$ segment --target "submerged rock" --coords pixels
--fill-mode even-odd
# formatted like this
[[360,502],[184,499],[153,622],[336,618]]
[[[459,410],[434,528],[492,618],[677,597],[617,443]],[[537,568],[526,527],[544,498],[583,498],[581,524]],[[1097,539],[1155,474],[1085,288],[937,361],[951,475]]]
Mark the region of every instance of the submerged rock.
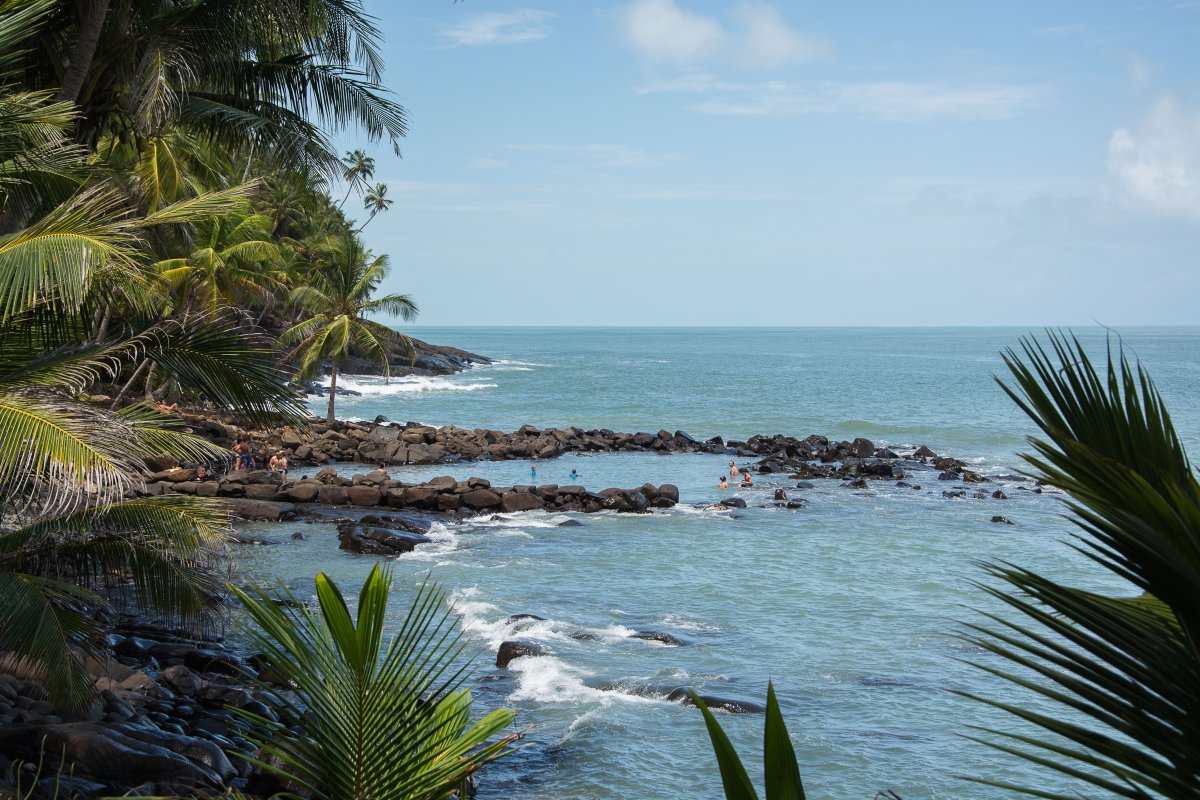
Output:
[[[747,701],[700,694],[700,698],[710,710],[722,710],[732,713],[764,713],[766,709],[764,705],[751,701]],[[666,697],[667,701],[680,703],[686,706],[692,706],[696,705],[690,694],[688,689],[681,687],[671,691]]]

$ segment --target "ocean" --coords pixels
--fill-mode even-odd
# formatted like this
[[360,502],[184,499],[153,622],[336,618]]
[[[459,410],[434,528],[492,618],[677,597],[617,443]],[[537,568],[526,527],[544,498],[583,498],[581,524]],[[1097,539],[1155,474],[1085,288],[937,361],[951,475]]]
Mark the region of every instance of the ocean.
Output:
[[[996,797],[998,791],[964,779],[973,776],[1064,790],[1065,779],[966,740],[973,726],[1017,728],[1007,717],[956,692],[1047,706],[967,663],[990,659],[957,635],[996,605],[974,584],[985,579],[979,561],[1013,561],[1096,591],[1129,591],[1069,547],[1073,531],[1060,495],[1033,492],[1019,456],[1034,429],[993,380],[1007,374],[1000,354],[1030,331],[1008,328],[421,328],[420,338],[485,354],[496,362],[454,376],[392,380],[348,375],[338,383],[363,394],[338,399],[338,416],[514,430],[522,424],[654,432],[682,430],[699,439],[774,433],[868,439],[905,453],[921,443],[990,477],[986,498],[948,498],[934,472],[908,477],[920,490],[877,481],[859,490],[828,480],[800,490],[784,476],[761,476],[752,489],[717,490],[728,458],[708,455],[572,454],[538,464],[538,483],[566,483],[573,467],[589,489],[675,483],[682,493],[679,507],[647,515],[523,513],[436,526],[433,543],[395,560],[394,615],[404,612],[413,589],[429,573],[446,588],[475,651],[476,707],[515,707],[525,747],[480,775],[479,798],[516,800],[720,798],[724,795],[699,711],[664,700],[673,687],[761,703],[772,680],[788,724],[810,798],[867,798],[891,788],[907,799]],[[1190,452],[1200,454],[1200,328],[1076,329],[1096,359],[1118,338],[1149,369]],[[245,579],[280,579],[302,595],[311,595],[313,571],[325,570],[352,594],[374,562],[340,552],[331,525],[297,523],[260,527],[273,546],[238,548],[238,568]],[[501,486],[529,482],[529,461],[391,468],[398,479],[479,475]],[[721,722],[761,787],[762,714],[719,714]],[[514,637],[539,643],[547,654],[493,667],[498,644]],[[776,487],[807,502],[801,510],[778,509],[769,503]],[[746,510],[714,511],[703,506],[733,493],[748,501]],[[687,643],[672,647],[633,636],[637,631],[665,632]],[[560,527],[571,516],[583,527]],[[543,618],[508,621],[519,613]]]

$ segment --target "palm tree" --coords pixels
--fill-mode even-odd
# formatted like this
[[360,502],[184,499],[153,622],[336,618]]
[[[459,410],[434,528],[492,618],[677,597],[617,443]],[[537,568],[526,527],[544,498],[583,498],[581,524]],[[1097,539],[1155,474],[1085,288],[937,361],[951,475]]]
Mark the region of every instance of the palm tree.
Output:
[[511,752],[517,734],[487,742],[513,721],[513,711],[499,708],[468,727],[471,701],[466,667],[456,664],[466,647],[441,589],[425,585],[418,591],[399,631],[385,648],[383,635],[391,578],[391,569],[375,564],[358,595],[357,625],[337,585],[322,572],[315,577],[319,612],[298,601],[281,585],[287,603],[257,587],[250,593],[231,587],[260,629],[251,634],[263,654],[264,666],[295,689],[294,701],[274,692],[280,719],[303,719],[303,736],[262,717],[244,713],[272,735],[258,744],[271,759],[257,764],[303,790],[303,795],[326,800],[354,800],[385,797],[400,800],[435,800],[467,796],[465,781],[480,767]]
[[394,339],[411,355],[411,340],[389,328],[366,318],[368,314],[383,312],[409,321],[416,317],[419,310],[410,296],[402,294],[390,294],[377,299],[372,296],[389,271],[387,255],[374,256],[363,248],[354,236],[347,236],[332,249],[330,262],[311,274],[308,284],[295,287],[290,294],[289,303],[311,316],[281,334],[281,342],[297,345],[292,355],[299,355],[296,378],[307,378],[314,375],[324,360],[330,361],[330,383],[327,421],[334,422],[337,378],[340,364],[352,349],[379,362],[386,377],[390,375],[388,351],[381,340]]
[[169,284],[183,290],[193,298],[200,309],[208,313],[215,313],[219,308],[249,301],[267,302],[270,298],[270,290],[280,285],[279,278],[270,271],[271,265],[279,263],[281,256],[279,247],[271,237],[271,219],[259,214],[238,215],[233,213],[198,223],[194,249],[186,256],[159,261],[156,266]]
[[62,0],[48,4],[52,22],[33,43],[25,88],[58,92],[58,100],[75,102],[81,110],[74,129],[76,140],[93,148],[106,134],[122,139],[153,137],[172,127],[182,127],[215,140],[246,164],[251,146],[293,165],[316,164],[331,178],[338,174],[340,166],[327,131],[356,126],[373,141],[385,139],[395,148],[407,130],[406,112],[381,85],[380,33],[358,3],[339,0],[261,0],[251,3],[231,3],[220,0],[131,0],[113,5],[110,0]]
[[337,207],[343,207],[351,192],[357,187],[365,188],[374,174],[375,161],[363,149],[356,149],[347,153],[342,159],[343,168],[342,177],[348,184],[346,194]]
[[389,209],[393,205],[394,201],[386,198],[387,190],[387,185],[383,183],[378,183],[364,195],[364,208],[370,210],[371,213],[368,219],[359,230],[363,230],[378,213]]

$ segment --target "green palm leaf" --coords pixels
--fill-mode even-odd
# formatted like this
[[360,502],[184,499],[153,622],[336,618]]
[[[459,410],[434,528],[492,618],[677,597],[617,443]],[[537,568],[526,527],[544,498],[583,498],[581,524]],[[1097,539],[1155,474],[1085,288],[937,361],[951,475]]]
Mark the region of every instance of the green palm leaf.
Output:
[[[1034,420],[1046,438],[1031,440],[1036,454],[1026,457],[1041,480],[1064,491],[1081,532],[1075,549],[1132,586],[1128,597],[1109,597],[1062,584],[1030,570],[1005,564],[989,566],[989,572],[1005,588],[985,587],[990,594],[1024,618],[1024,625],[993,613],[985,615],[988,622],[969,626],[968,639],[1024,671],[1015,672],[985,663],[978,666],[1063,707],[1063,715],[1033,712],[1019,705],[983,699],[1046,732],[1044,736],[980,729],[976,739],[1113,795],[1131,798],[1200,798],[1200,560],[1200,488],[1159,394],[1144,369],[1110,349],[1104,371],[1097,371],[1077,339],[1051,333],[1049,352],[1034,340],[1023,341],[1024,359],[1011,350],[1004,357],[1016,383],[1002,388]],[[1077,792],[1054,792],[988,779],[981,782],[1042,797],[1077,797]]]
[[[418,593],[401,627],[385,649],[382,639],[390,586],[390,570],[375,565],[359,593],[356,621],[338,587],[322,573],[316,579],[319,613],[305,607],[280,607],[266,591],[256,587],[251,594],[232,588],[262,631],[253,634],[271,670],[295,687],[297,702],[303,704],[305,735],[300,738],[281,728],[262,747],[287,766],[261,765],[304,788],[311,796],[333,800],[367,797],[443,799],[478,768],[510,751],[514,736],[488,741],[511,722],[513,712],[501,708],[469,726],[470,694],[461,688],[466,668],[455,664],[464,647],[440,590],[425,586]],[[290,715],[301,709],[280,698]]]

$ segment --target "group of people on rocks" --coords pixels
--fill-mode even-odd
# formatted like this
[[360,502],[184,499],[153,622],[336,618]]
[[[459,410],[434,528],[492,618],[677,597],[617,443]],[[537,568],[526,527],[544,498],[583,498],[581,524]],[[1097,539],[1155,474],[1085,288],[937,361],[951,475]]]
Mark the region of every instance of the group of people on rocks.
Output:
[[280,474],[285,480],[288,472],[288,462],[286,453],[282,450],[272,453],[269,447],[265,444],[260,447],[256,458],[249,443],[243,439],[239,439],[235,444],[232,449],[236,459],[235,470],[249,470],[258,465],[265,464],[270,471]]
[[[734,461],[730,459],[729,464],[729,476],[734,479],[741,478],[739,486],[745,488],[753,486],[753,479],[749,469],[743,469],[739,470]],[[719,477],[718,489],[729,489],[729,482],[725,475]]]

